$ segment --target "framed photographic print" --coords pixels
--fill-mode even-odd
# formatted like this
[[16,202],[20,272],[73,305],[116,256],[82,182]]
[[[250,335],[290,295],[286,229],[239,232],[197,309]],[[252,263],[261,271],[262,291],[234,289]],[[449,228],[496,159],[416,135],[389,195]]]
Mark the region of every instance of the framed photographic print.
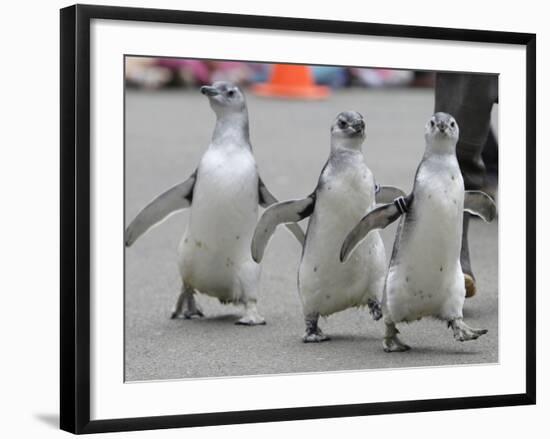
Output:
[[195,12],[79,5],[61,11],[61,428],[74,433],[86,433],[535,404],[535,34]]

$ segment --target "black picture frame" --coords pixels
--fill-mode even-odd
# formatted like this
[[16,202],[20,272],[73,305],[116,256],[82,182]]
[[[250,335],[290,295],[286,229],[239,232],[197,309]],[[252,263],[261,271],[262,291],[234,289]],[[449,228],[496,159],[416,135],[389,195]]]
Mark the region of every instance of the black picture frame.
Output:
[[[333,417],[342,417],[535,404],[536,398],[536,171],[536,34],[351,22],[167,10],[80,5],[75,5],[60,10],[60,103],[61,219],[60,364],[60,428],[73,433],[90,433],[294,420]],[[526,178],[526,357],[525,393],[503,395],[308,407],[215,413],[188,414],[120,419],[90,420],[90,129],[90,22],[94,19],[170,23],[330,33],[509,44],[526,46],[526,157],[527,161]]]

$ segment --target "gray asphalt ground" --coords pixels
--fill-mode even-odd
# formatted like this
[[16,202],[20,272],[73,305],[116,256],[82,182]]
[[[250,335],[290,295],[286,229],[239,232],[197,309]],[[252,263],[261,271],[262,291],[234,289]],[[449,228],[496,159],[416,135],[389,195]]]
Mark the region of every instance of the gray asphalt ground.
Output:
[[[402,339],[414,348],[407,353],[385,354],[382,349],[383,322],[372,322],[367,310],[353,309],[333,315],[319,324],[333,340],[319,344],[301,343],[304,327],[296,285],[297,268],[301,250],[292,236],[281,228],[272,239],[263,262],[262,293],[258,307],[267,320],[266,326],[248,327],[233,325],[240,315],[239,307],[218,304],[215,299],[200,295],[198,301],[206,316],[203,320],[181,321],[168,318],[181,288],[176,259],[177,245],[186,225],[189,211],[183,211],[152,230],[125,252],[125,376],[127,381],[371,369],[498,362],[498,220],[491,224],[473,220],[470,231],[471,253],[478,284],[478,294],[465,302],[465,319],[470,326],[487,328],[490,332],[476,341],[463,343],[455,341],[444,323],[429,319],[401,326]],[[352,109],[361,112],[367,121],[367,137],[364,147],[367,162],[380,184],[397,185],[407,192],[411,189],[416,168],[423,152],[423,127],[433,109],[432,90],[375,90],[349,89],[334,93],[327,101],[307,102],[261,99],[247,92],[253,148],[262,178],[273,193],[281,200],[306,196],[314,188],[329,151],[329,127],[338,111]],[[214,116],[205,98],[196,91],[173,91],[147,92],[130,90],[126,97],[125,181],[126,187],[126,224],[151,199],[192,173],[209,141],[214,123]],[[395,224],[383,232],[387,255],[391,254],[395,229]]]

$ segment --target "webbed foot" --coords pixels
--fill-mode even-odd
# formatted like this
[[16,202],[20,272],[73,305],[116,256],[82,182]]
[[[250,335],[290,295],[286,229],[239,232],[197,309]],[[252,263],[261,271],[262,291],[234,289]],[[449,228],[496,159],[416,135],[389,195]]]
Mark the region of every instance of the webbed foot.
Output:
[[305,318],[306,330],[302,340],[305,343],[316,343],[330,340],[330,337],[324,334],[318,325],[318,314],[314,314]]
[[384,352],[390,353],[393,352],[404,352],[410,350],[411,348],[409,345],[405,344],[396,336],[389,338],[384,338],[383,342],[383,346]]
[[319,328],[318,331],[313,333],[309,332],[306,331],[306,332],[302,338],[303,342],[306,343],[316,343],[330,340],[330,336],[325,335]]
[[250,326],[265,325],[266,321],[264,317],[260,315],[257,309],[255,301],[250,301],[245,304],[245,315],[234,324],[241,325]]
[[249,315],[247,314],[237,321],[234,323],[237,325],[244,325],[249,326],[264,325],[266,324],[266,320],[260,315]]
[[386,326],[385,335],[383,341],[383,347],[384,351],[388,353],[395,352],[404,352],[410,350],[411,348],[410,346],[402,342],[397,335],[399,332],[395,325],[395,323],[390,320],[385,321]]
[[174,310],[171,315],[170,319],[199,319],[204,317],[203,313],[200,309],[196,308],[192,310],[187,309],[183,311],[179,311]]
[[452,328],[454,337],[457,341],[461,341],[462,342],[467,341],[474,340],[487,333],[489,331],[486,329],[475,329],[470,327],[461,319],[455,319],[449,322],[449,326]]
[[205,317],[203,313],[196,303],[195,298],[195,293],[194,289],[189,286],[184,284],[182,287],[182,290],[170,318],[173,319],[187,319],[200,318]]

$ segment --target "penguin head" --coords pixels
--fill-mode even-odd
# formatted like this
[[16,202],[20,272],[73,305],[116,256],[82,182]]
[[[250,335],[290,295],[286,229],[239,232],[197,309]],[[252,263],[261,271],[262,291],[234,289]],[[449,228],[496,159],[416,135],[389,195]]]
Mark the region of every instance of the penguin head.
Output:
[[446,140],[451,140],[454,145],[457,141],[459,136],[459,127],[454,117],[447,113],[441,112],[436,113],[430,118],[425,127],[425,137],[427,142]]
[[339,113],[331,127],[331,132],[332,140],[345,147],[357,149],[360,148],[365,136],[366,125],[363,116],[359,113],[355,111],[345,111],[340,113]]
[[246,103],[244,95],[240,88],[231,83],[222,81],[218,81],[209,86],[202,86],[199,91],[204,95],[208,97],[211,107],[218,116],[233,112],[241,112],[246,109]]

